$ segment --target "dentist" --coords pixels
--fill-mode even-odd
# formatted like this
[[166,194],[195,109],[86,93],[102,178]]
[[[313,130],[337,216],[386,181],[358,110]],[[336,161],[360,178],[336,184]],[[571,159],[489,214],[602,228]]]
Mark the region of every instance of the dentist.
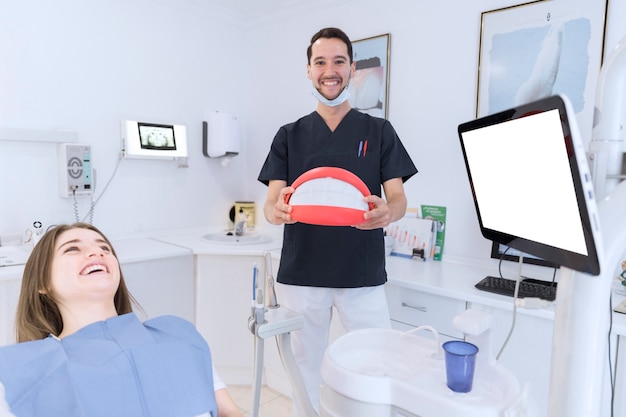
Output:
[[[356,70],[351,43],[347,35],[338,28],[325,28],[314,34],[307,49],[307,74],[312,83],[312,92],[318,103],[315,111],[278,129],[258,179],[268,186],[264,215],[268,222],[275,225],[285,224],[277,287],[284,305],[304,316],[304,328],[292,333],[292,348],[314,409],[319,412],[320,370],[324,352],[328,342],[332,308],[336,308],[344,328],[348,331],[371,327],[390,327],[390,320],[383,285],[386,281],[383,228],[405,214],[407,203],[403,183],[418,172],[392,126],[387,120],[370,116],[352,109],[349,102],[348,85]],[[359,177],[368,186],[371,196],[364,198],[373,208],[363,214],[363,223],[349,227],[312,225],[293,221],[290,208],[284,198],[295,190],[289,185],[304,172],[323,165],[347,169]]]

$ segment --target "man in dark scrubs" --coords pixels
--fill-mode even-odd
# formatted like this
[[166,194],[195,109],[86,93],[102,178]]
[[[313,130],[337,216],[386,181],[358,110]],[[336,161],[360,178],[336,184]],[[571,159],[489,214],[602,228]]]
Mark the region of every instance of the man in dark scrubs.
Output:
[[[338,28],[324,28],[314,35],[307,50],[307,74],[313,85],[312,93],[318,100],[316,111],[280,128],[275,137],[258,179],[269,187],[263,212],[268,222],[276,225],[285,224],[283,244],[278,277],[281,304],[304,315],[304,328],[292,333],[292,348],[314,409],[319,412],[320,369],[328,338],[333,306],[338,313],[344,328],[348,331],[376,327],[391,327],[383,285],[386,281],[383,228],[404,216],[407,203],[403,183],[418,172],[392,126],[387,120],[370,116],[352,109],[348,100],[348,83],[356,71],[350,39]],[[284,199],[295,190],[289,185],[303,173],[311,169],[324,166],[339,167],[355,173],[368,187],[371,195],[364,199],[372,208],[364,213],[363,222],[353,226],[324,226],[295,222],[291,217],[291,208]]]

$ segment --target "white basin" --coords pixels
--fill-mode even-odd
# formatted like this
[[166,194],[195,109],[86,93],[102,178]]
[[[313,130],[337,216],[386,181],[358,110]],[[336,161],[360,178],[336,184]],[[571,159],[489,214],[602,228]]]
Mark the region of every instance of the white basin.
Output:
[[[402,340],[401,333],[392,330],[380,329],[367,329],[351,333],[345,337],[338,340],[335,344],[331,345],[328,351],[329,358],[338,366],[349,372],[353,372],[357,374],[372,376],[385,376],[395,378],[406,379],[411,377],[417,373],[420,367],[418,356],[424,355],[423,346],[419,345],[414,346]],[[421,355],[417,355],[416,350],[422,350]]]
[[399,409],[411,415],[458,417],[499,417],[519,408],[525,409],[523,396],[518,383],[511,373],[497,365],[477,370],[472,391],[464,394],[455,393],[446,386],[445,362],[439,354],[437,342],[431,339],[390,329],[364,329],[347,333],[340,337],[327,348],[321,370],[323,382],[320,394],[320,408],[322,416],[394,416]]
[[211,242],[220,244],[235,245],[251,245],[268,243],[272,241],[271,237],[267,235],[252,233],[245,234],[241,236],[237,236],[232,232],[217,232],[204,235],[203,238]]

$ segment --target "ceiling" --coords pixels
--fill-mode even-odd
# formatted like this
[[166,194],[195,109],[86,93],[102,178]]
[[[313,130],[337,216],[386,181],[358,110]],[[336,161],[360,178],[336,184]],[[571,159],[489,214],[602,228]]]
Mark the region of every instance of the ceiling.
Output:
[[294,9],[308,6],[312,6],[318,9],[337,4],[345,3],[353,0],[317,0],[313,2],[310,0],[201,0],[209,4],[218,7],[222,9],[229,10],[247,17],[255,17],[267,14],[271,14],[278,11],[284,11],[290,9]]

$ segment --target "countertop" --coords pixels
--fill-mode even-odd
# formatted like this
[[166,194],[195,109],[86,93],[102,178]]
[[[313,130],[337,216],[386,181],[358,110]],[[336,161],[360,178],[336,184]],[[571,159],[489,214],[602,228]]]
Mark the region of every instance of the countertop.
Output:
[[[474,288],[474,284],[487,275],[497,275],[497,268],[486,263],[457,260],[448,256],[442,261],[421,261],[392,256],[387,256],[386,263],[388,282],[409,289],[417,290],[506,310],[512,310],[511,298],[481,291]],[[280,254],[282,235],[282,228],[278,227],[260,232],[269,237],[267,242],[256,244],[241,244],[225,243],[204,239],[205,234],[227,232],[218,228],[202,227],[180,230],[157,232],[152,236],[112,238],[112,242],[118,255],[121,264],[188,255],[260,256],[269,251],[277,258]],[[0,280],[19,279],[23,271],[24,265],[0,266]],[[554,307],[538,309],[517,308],[518,313],[540,317],[552,320],[554,316]],[[619,334],[626,334],[626,314],[613,313],[613,331]],[[626,293],[613,290],[613,304],[616,305],[626,298]]]
[[279,251],[282,245],[282,226],[259,232],[247,233],[244,237],[251,235],[260,235],[268,240],[261,243],[246,243],[222,242],[207,239],[203,236],[211,234],[227,234],[227,230],[217,228],[202,228],[181,230],[156,234],[153,239],[165,243],[191,249],[195,255],[222,255],[226,256],[257,255],[262,255],[268,251]]
[[[232,256],[251,255],[262,255],[267,251],[278,252],[281,247],[282,237],[282,227],[277,227],[261,233],[268,238],[267,242],[256,244],[233,244],[207,240],[203,237],[208,234],[228,232],[222,228],[208,227],[200,227],[198,228],[182,229],[144,234],[138,236],[110,237],[121,264],[125,264],[186,255],[228,255]],[[0,267],[0,280],[20,278],[23,272],[24,264]]]
[[[498,275],[497,268],[453,259],[438,261],[422,261],[393,256],[388,256],[386,260],[386,266],[389,282],[402,287],[423,291],[434,294],[467,301],[505,310],[513,310],[512,298],[479,290],[473,286],[487,275]],[[518,313],[550,319],[554,319],[554,307],[537,309],[529,309],[517,308]]]
[[[508,310],[513,310],[512,299],[508,297],[484,292],[474,288],[474,284],[479,281],[487,275],[493,275],[498,273],[496,267],[477,263],[470,263],[463,260],[455,260],[450,257],[444,257],[444,261],[422,261],[393,256],[387,256],[386,261],[386,266],[389,282],[402,287],[481,304],[486,306]],[[213,229],[191,229],[161,234],[152,238],[162,242],[187,248],[191,248],[195,255],[208,255],[239,256],[244,255],[261,256],[269,250],[275,256],[279,258],[282,238],[282,227],[277,227],[261,233],[271,236],[271,241],[263,244],[234,244],[226,245],[203,238],[205,234],[217,232]],[[554,315],[554,307],[539,309],[517,309],[521,313],[553,320]]]

